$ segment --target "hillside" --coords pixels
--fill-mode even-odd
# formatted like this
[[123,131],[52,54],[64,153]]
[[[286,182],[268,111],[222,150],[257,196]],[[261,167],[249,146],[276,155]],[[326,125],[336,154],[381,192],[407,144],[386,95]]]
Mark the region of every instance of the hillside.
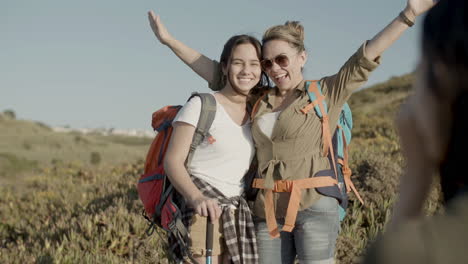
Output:
[[[148,225],[141,215],[142,206],[135,188],[136,182],[143,169],[143,161],[118,165],[114,164],[141,158],[146,152],[149,142],[134,138],[108,137],[93,135],[84,137],[78,134],[58,134],[50,131],[48,127],[38,123],[24,121],[4,120],[0,122],[1,135],[0,144],[0,162],[10,162],[16,158],[27,169],[39,165],[46,165],[44,169],[34,171],[16,181],[25,183],[21,190],[16,186],[0,186],[0,248],[0,263],[168,263],[161,237],[157,235],[148,236],[144,233]],[[355,93],[349,102],[354,114],[353,140],[350,146],[350,165],[353,172],[353,179],[365,202],[362,206],[351,194],[347,216],[343,222],[337,246],[337,264],[358,263],[367,245],[383,229],[390,216],[404,162],[400,153],[398,137],[393,124],[400,105],[410,93],[412,75],[404,75]],[[439,207],[438,192],[434,191],[426,205],[426,214],[433,214]],[[101,166],[90,166],[91,152],[98,152],[102,158]]]
[[112,135],[106,136],[98,134],[84,134],[75,132],[67,133],[61,133],[55,132],[49,127],[43,123],[23,120],[19,120],[3,115],[0,119],[0,180],[7,177],[11,178],[20,174],[27,173],[36,168],[42,168],[51,166],[60,163],[75,163],[81,166],[93,166],[105,164],[119,164],[125,162],[134,162],[145,157],[151,138]]

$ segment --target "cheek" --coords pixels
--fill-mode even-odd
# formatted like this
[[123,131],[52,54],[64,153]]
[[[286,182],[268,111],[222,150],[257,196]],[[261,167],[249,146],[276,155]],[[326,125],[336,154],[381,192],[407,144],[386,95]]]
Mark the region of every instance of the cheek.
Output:
[[260,68],[256,70],[255,69],[254,74],[256,78],[256,80],[260,80],[261,79],[262,73],[261,69]]

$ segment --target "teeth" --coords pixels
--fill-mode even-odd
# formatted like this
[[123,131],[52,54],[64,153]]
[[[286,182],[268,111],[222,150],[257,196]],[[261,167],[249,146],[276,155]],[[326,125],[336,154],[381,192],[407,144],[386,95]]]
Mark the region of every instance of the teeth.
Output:
[[239,81],[242,82],[249,82],[253,80],[249,78],[248,78],[239,78]]
[[276,79],[278,80],[284,78],[286,75],[287,74],[282,74],[275,76],[275,80]]

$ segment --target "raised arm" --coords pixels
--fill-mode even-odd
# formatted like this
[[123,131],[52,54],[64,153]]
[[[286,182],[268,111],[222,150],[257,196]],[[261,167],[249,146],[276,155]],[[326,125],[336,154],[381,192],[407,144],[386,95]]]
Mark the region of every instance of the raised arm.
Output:
[[388,48],[408,29],[409,25],[415,21],[416,17],[430,9],[438,0],[408,0],[407,4],[404,10],[388,25],[368,42],[366,49],[366,57],[371,60],[374,60],[378,57]]
[[173,37],[161,21],[159,15],[155,15],[154,11],[148,11],[148,18],[152,29],[155,35],[161,44],[168,46],[174,53],[176,55],[196,73],[211,84],[213,81],[213,74],[215,67],[217,67],[216,63],[202,54],[186,45]]

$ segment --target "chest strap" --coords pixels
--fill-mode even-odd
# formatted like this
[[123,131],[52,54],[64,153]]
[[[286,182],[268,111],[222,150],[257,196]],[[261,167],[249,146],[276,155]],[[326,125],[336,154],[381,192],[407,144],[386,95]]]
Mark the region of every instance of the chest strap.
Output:
[[273,197],[273,192],[291,192],[285,219],[285,223],[282,230],[290,233],[294,228],[301,197],[302,189],[306,189],[331,186],[338,184],[337,180],[329,176],[320,176],[316,177],[296,180],[281,180],[275,181],[273,189],[269,189],[265,188],[265,179],[255,179],[252,185],[252,188],[265,189],[265,217],[270,236],[273,238],[279,237],[279,233],[275,213]]

